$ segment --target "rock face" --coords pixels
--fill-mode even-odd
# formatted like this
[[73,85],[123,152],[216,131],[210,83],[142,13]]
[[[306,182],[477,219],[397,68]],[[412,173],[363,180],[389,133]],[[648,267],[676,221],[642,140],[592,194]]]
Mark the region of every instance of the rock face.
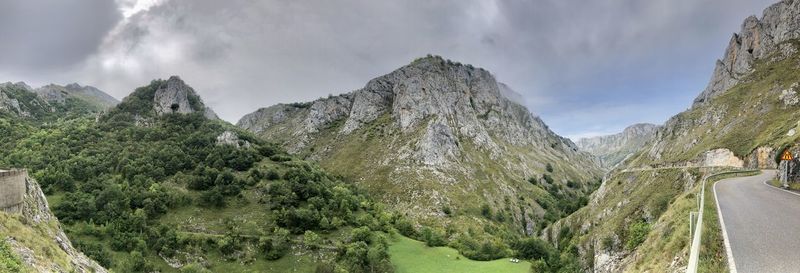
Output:
[[217,119],[217,115],[209,108],[204,106],[195,91],[177,76],[171,76],[168,80],[157,89],[154,96],[154,109],[158,115],[170,113],[184,113],[203,112],[204,116],[210,119]]
[[[346,94],[324,98],[308,103],[282,104],[260,109],[243,117],[237,124],[270,140],[284,143],[290,152],[304,154],[332,170],[362,183],[401,210],[416,215],[438,216],[442,205],[472,207],[484,202],[500,204],[504,200],[518,200],[517,194],[533,194],[528,178],[540,179],[548,162],[557,168],[556,183],[564,183],[568,180],[586,183],[600,176],[599,162],[592,156],[582,152],[569,140],[555,134],[537,117],[516,101],[521,101],[521,97],[499,82],[486,70],[430,56],[415,61],[386,75],[371,80],[362,88]],[[538,206],[525,202],[528,208],[511,205],[514,217],[522,223],[532,223],[534,216],[543,212]]]
[[643,123],[644,124],[634,124],[624,129],[623,132],[617,134],[580,139],[576,143],[581,150],[588,152],[600,158],[604,166],[610,168],[622,162],[625,158],[641,149],[648,141],[652,139],[659,126],[656,125]]
[[0,110],[11,114],[15,116],[24,117],[31,117],[38,113],[54,111],[53,107],[44,100],[37,97],[32,93],[33,89],[23,82],[13,83],[8,82],[6,83],[0,83]]
[[790,0],[783,0],[765,9],[760,19],[752,15],[743,22],[740,32],[733,35],[722,59],[717,61],[712,77],[707,87],[695,100],[695,105],[704,103],[739,83],[741,79],[752,72],[754,61],[768,56],[774,52],[780,52],[779,57],[793,54],[796,49],[784,43],[792,39],[800,38],[800,21],[796,20],[800,17],[800,1]]
[[41,87],[34,90],[33,91],[50,103],[66,103],[67,99],[71,97],[79,98],[91,103],[99,109],[104,110],[114,106],[119,103],[119,100],[96,88],[91,86],[82,86],[76,83],[74,83],[63,86],[52,84]]
[[233,146],[237,148],[246,148],[251,146],[250,142],[243,140],[239,138],[238,134],[232,131],[227,130],[222,133],[216,138],[216,145],[228,145]]
[[740,159],[735,156],[730,150],[723,148],[708,151],[704,154],[704,158],[703,162],[701,166],[708,167],[733,167],[740,168],[744,166],[744,162]]
[[[0,239],[9,245],[26,266],[36,272],[60,272],[103,273],[108,271],[104,268],[74,248],[61,228],[57,219],[50,210],[44,194],[36,181],[24,174],[21,179],[24,180],[25,189],[21,211],[9,214],[0,210]],[[4,185],[0,185],[1,190]]]

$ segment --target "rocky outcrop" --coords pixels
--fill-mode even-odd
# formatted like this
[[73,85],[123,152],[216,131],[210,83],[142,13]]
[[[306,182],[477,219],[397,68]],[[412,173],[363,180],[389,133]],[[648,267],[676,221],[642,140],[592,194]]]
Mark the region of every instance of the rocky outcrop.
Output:
[[605,167],[612,167],[623,161],[625,158],[641,149],[650,140],[654,137],[659,126],[651,124],[642,123],[632,125],[624,129],[623,132],[617,134],[580,139],[576,143],[579,148],[596,156],[600,159]]
[[57,219],[50,210],[45,196],[37,182],[25,174],[23,177],[25,189],[21,211],[9,214],[0,211],[0,240],[4,240],[19,257],[26,266],[37,272],[60,272],[103,273],[108,271],[104,268],[74,248],[61,227]]
[[53,107],[46,101],[38,98],[32,93],[33,89],[23,82],[13,83],[8,82],[6,83],[0,83],[0,111],[3,111],[19,117],[31,117],[38,113],[54,111]]
[[228,145],[233,146],[237,148],[246,148],[251,147],[251,143],[245,140],[240,139],[237,133],[229,130],[227,130],[222,133],[216,138],[216,145]]
[[778,53],[777,59],[793,54],[794,47],[782,44],[792,39],[800,38],[800,21],[796,19],[800,17],[800,1],[790,0],[783,0],[765,9],[761,19],[751,15],[743,22],[740,32],[733,35],[722,59],[717,61],[712,77],[704,91],[695,99],[695,106],[704,103],[739,83],[742,78],[752,72],[754,61],[767,57],[774,53]]
[[702,164],[699,166],[708,167],[731,167],[740,168],[744,166],[744,162],[733,154],[733,152],[727,149],[723,148],[719,148],[704,153],[703,158]]
[[203,104],[199,96],[195,93],[194,89],[189,86],[177,76],[171,76],[168,80],[161,85],[156,91],[153,99],[155,112],[159,115],[170,113],[187,113],[202,112],[206,118],[213,119],[217,119],[217,115],[208,107]]

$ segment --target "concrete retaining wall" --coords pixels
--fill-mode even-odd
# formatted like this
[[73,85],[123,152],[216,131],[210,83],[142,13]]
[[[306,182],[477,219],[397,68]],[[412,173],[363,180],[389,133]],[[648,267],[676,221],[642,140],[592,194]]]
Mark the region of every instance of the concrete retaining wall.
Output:
[[26,192],[25,181],[28,173],[24,170],[6,170],[4,171],[0,171],[0,210],[12,213],[18,213],[22,211],[23,198]]

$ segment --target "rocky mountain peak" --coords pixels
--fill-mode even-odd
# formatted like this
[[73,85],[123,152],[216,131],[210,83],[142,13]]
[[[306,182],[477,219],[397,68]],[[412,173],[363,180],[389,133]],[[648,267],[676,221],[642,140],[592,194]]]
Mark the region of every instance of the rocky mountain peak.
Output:
[[269,127],[279,126],[291,119],[302,119],[292,133],[295,137],[290,144],[290,150],[297,151],[307,146],[313,134],[343,120],[337,134],[346,135],[376,121],[379,117],[387,116],[392,124],[405,133],[421,129],[425,133],[419,143],[420,159],[430,165],[440,165],[451,161],[458,156],[459,138],[470,139],[475,145],[496,155],[500,153],[496,139],[516,145],[534,145],[538,147],[561,145],[567,150],[578,150],[570,140],[555,136],[539,118],[533,115],[523,106],[507,98],[512,95],[516,101],[522,99],[507,86],[497,82],[492,74],[484,69],[451,61],[438,56],[428,56],[414,60],[409,64],[387,74],[371,80],[361,89],[341,95],[322,98],[307,104],[276,105],[245,116],[239,122],[239,126],[255,132],[267,131]]
[[212,119],[217,119],[216,115],[210,108],[205,106],[198,95],[195,92],[193,88],[188,85],[178,76],[172,76],[167,80],[162,82],[156,90],[153,98],[154,108],[155,112],[159,115],[170,113],[184,113],[203,112],[206,117]]
[[778,52],[776,58],[785,58],[798,50],[792,45],[786,42],[790,40],[800,38],[800,21],[795,19],[800,17],[800,1],[788,0],[783,0],[765,9],[760,19],[755,16],[751,16],[745,19],[739,32],[733,34],[722,59],[717,61],[712,77],[704,91],[694,101],[695,106],[704,103],[739,83],[741,79],[752,72],[754,61],[760,59],[768,57],[774,52]]

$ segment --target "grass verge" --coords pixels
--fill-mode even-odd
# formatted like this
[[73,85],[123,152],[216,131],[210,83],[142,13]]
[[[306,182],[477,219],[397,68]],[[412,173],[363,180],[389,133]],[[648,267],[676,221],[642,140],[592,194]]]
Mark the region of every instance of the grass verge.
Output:
[[702,228],[702,232],[698,272],[728,272],[727,256],[722,233],[722,229],[717,211],[717,205],[713,189],[714,184],[719,181],[727,178],[736,177],[757,175],[761,173],[759,170],[750,171],[731,172],[713,176],[709,178],[706,184],[705,198],[704,211],[704,224]]

